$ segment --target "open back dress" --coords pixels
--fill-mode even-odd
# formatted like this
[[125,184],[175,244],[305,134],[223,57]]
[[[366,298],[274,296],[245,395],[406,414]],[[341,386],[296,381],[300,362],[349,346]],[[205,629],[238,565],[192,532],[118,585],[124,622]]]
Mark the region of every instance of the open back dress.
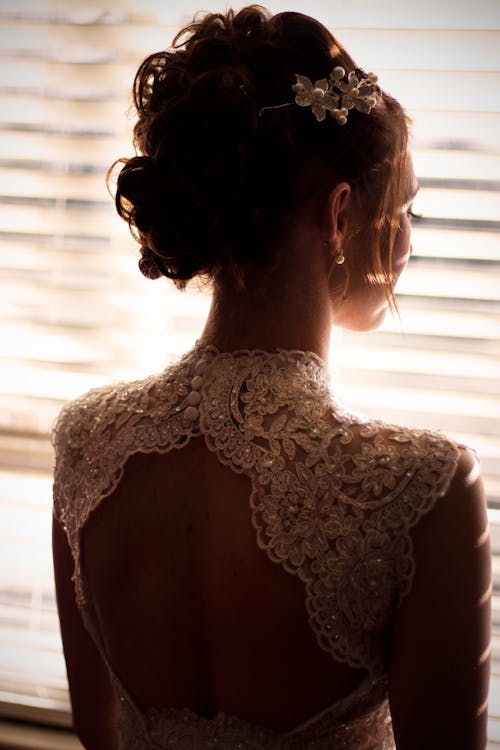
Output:
[[[199,344],[165,372],[143,380],[95,389],[63,408],[54,432],[56,459],[53,512],[65,531],[73,555],[75,596],[85,625],[98,648],[119,700],[120,750],[224,748],[264,748],[358,750],[392,750],[394,743],[387,693],[388,633],[397,608],[411,589],[415,566],[410,531],[447,490],[459,457],[457,445],[439,433],[390,425],[355,415],[343,408],[332,395],[326,363],[312,353],[288,350],[221,352],[210,346]],[[91,516],[119,486],[127,461],[135,454],[181,451],[198,437],[224,467],[249,478],[248,524],[253,526],[256,546],[276,565],[301,582],[308,621],[320,649],[336,660],[367,672],[355,690],[289,731],[279,732],[223,712],[207,718],[181,706],[141,706],[117,671],[94,605],[92,588],[88,581],[81,537]],[[176,643],[165,643],[165,648],[176,649]]]

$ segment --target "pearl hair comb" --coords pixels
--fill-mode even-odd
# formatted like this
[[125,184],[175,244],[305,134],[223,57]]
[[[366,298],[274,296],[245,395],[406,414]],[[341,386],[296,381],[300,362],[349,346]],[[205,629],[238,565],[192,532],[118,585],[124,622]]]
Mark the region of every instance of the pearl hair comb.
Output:
[[[296,74],[296,83],[291,87],[296,94],[295,103],[303,107],[310,106],[317,122],[325,120],[327,110],[339,125],[344,125],[347,121],[349,110],[356,109],[365,114],[369,114],[380,98],[381,94],[376,75],[372,73],[364,74],[361,70],[351,71],[347,77],[347,81],[343,80],[346,74],[344,68],[340,66],[336,66],[328,78],[320,79],[313,84],[308,77]],[[293,102],[289,102],[281,105],[263,107],[258,114],[267,109],[275,109],[288,106]]]

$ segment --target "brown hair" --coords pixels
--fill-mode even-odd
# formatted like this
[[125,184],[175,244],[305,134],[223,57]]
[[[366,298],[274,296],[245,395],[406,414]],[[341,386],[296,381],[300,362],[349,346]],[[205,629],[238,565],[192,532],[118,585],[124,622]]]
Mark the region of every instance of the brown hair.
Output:
[[390,284],[392,249],[398,225],[397,210],[404,203],[407,121],[401,106],[385,92],[369,116],[351,109],[347,123],[341,126],[330,116],[318,123],[308,107],[293,106],[264,109],[295,100],[292,88],[297,73],[313,80],[324,79],[337,64],[349,71],[357,69],[352,59],[324,26],[308,16],[293,12],[272,15],[261,6],[250,6],[238,12],[203,15],[176,35],[171,49],[152,54],[141,64],[134,81],[134,101],[138,116],[133,139],[139,155],[125,160],[117,180],[116,206],[141,246],[141,271],[152,279],[164,274],[183,288],[188,280],[200,274],[212,277],[226,269],[240,270],[248,264],[264,262],[283,217],[323,182],[348,181],[359,199],[372,232],[370,272]]

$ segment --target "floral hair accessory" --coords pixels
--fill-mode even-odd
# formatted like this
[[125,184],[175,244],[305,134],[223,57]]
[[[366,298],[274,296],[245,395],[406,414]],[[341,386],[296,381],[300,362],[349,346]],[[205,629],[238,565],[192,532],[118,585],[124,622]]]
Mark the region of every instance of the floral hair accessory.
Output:
[[[372,73],[366,74],[359,69],[350,72],[344,81],[346,74],[343,67],[337,65],[327,79],[320,79],[313,84],[308,77],[296,74],[296,83],[291,87],[296,94],[295,103],[302,107],[310,106],[317,121],[325,120],[327,110],[339,125],[343,125],[347,122],[348,112],[354,108],[365,114],[369,114],[380,98],[381,92],[377,82],[377,76]],[[277,109],[289,106],[293,103],[289,102],[279,105],[262,107],[259,114],[268,109]]]
[[299,106],[311,106],[314,115],[318,121],[325,120],[326,110],[341,126],[346,123],[349,110],[354,108],[365,114],[369,114],[380,98],[380,89],[377,85],[377,76],[372,73],[365,75],[362,71],[356,70],[349,73],[345,82],[345,69],[337,65],[327,79],[320,79],[313,84],[307,76],[296,75],[297,81],[292,87],[296,94],[295,101]]

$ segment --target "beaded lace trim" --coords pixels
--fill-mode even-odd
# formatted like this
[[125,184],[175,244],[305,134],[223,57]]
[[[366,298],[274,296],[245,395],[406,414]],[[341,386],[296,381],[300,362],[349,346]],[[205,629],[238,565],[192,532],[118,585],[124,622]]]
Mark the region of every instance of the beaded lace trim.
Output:
[[249,476],[252,482],[251,509],[258,544],[272,559],[303,581],[310,624],[322,649],[353,667],[365,667],[373,681],[386,672],[385,635],[397,606],[411,587],[414,565],[409,531],[445,492],[456,467],[458,447],[439,433],[393,426],[350,414],[332,399],[326,366],[315,354],[292,351],[219,353],[214,347],[198,346],[162,374],[140,381],[94,390],[63,409],[54,432],[56,459],[54,494],[55,514],[67,531],[75,562],[75,583],[79,606],[86,611],[85,592],[80,569],[80,532],[90,514],[120,481],[127,458],[135,452],[164,452],[185,446],[192,437],[201,435],[222,464]]
[[96,389],[64,409],[54,434],[58,457],[55,476],[55,508],[69,535],[75,559],[79,559],[78,533],[101,500],[115,488],[121,477],[125,461],[134,452],[166,451],[184,446],[191,437],[204,433],[207,445],[226,466],[250,476],[253,486],[251,504],[258,545],[306,584],[306,603],[320,646],[353,667],[380,667],[380,644],[376,636],[383,636],[394,608],[410,586],[413,570],[409,530],[446,489],[456,466],[457,447],[438,433],[391,426],[353,416],[332,402],[325,365],[315,355],[298,352],[218,354],[212,347],[198,347],[162,375],[112,388]]
[[367,690],[365,685],[332,707],[303,723],[290,732],[282,734],[220,712],[212,719],[206,719],[189,710],[165,709],[148,711],[143,733],[137,731],[137,722],[133,712],[126,711],[122,714],[120,750],[144,750],[150,737],[152,747],[173,750],[205,750],[210,747],[224,750],[318,750],[395,750],[388,700],[381,699],[385,687],[380,683]]

